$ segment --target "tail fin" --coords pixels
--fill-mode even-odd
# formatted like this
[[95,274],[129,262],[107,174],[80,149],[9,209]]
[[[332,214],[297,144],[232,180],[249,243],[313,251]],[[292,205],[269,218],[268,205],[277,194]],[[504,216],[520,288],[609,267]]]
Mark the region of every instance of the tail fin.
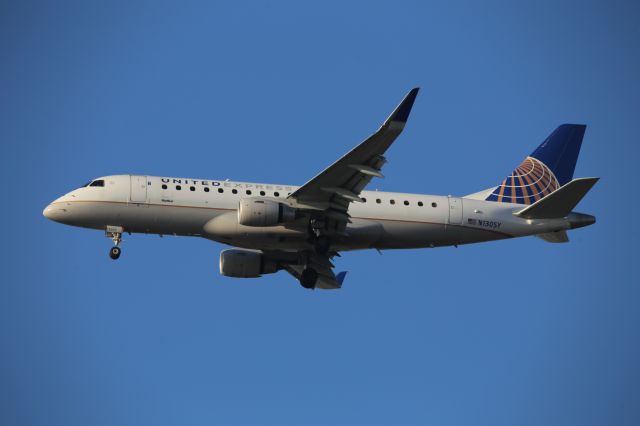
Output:
[[554,130],[540,146],[528,157],[498,186],[497,186],[485,200],[492,201],[530,205],[545,197],[567,183],[572,179],[586,127],[586,125],[564,124]]

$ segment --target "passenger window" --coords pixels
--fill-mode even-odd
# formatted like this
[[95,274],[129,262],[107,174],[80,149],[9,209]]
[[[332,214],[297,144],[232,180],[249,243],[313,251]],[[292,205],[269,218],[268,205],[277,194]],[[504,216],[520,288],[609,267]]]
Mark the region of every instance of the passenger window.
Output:
[[423,202],[421,201],[420,201],[416,204],[418,204],[418,206],[422,207],[423,206]]
[[405,206],[408,206],[410,204],[409,201],[405,200],[404,203]]
[[218,193],[223,193],[224,191],[224,189],[222,188],[218,188]]
[[238,191],[236,189],[232,189],[232,193],[235,194],[237,194]]
[[204,191],[207,192],[211,191],[210,190],[208,187],[204,187]]
[[163,190],[166,190],[167,189],[167,185],[165,184],[163,184],[162,187]]
[[190,186],[190,191],[195,191],[195,187],[194,186]]
[[252,193],[252,191],[250,190],[246,190],[246,195],[251,195]]
[[264,191],[260,191],[260,195],[263,196],[265,196],[265,192]]
[[437,203],[436,202],[432,202],[431,205],[434,209],[435,208],[437,207]]
[[376,199],[376,203],[379,204],[381,203],[381,199]]
[[277,197],[279,197],[279,192],[274,192],[274,196]]
[[92,182],[91,183],[89,186],[94,187],[104,187],[104,180],[96,180]]
[[181,190],[181,186],[180,185],[176,185],[176,190]]
[[367,199],[366,198],[362,198],[363,203],[366,203],[367,201]]
[[395,200],[391,199],[393,200],[390,200],[390,204],[394,205],[395,204]]

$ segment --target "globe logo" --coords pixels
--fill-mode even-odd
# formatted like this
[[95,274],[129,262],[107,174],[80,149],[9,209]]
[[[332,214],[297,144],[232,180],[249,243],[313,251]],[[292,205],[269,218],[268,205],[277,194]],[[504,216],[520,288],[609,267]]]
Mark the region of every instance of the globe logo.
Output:
[[541,199],[550,194],[560,187],[558,180],[550,169],[545,164],[533,157],[527,157],[500,185],[495,188],[487,200],[491,201],[522,204],[529,205]]

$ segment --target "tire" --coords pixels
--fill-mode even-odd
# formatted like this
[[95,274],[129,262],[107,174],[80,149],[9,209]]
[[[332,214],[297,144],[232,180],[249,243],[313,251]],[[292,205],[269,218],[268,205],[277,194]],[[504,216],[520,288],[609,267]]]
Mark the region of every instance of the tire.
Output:
[[109,252],[109,255],[111,259],[116,260],[120,257],[121,253],[121,249],[119,247],[115,246],[111,248]]
[[312,268],[305,268],[302,272],[300,279],[300,283],[302,287],[309,289],[314,289],[318,278],[318,274],[316,270]]

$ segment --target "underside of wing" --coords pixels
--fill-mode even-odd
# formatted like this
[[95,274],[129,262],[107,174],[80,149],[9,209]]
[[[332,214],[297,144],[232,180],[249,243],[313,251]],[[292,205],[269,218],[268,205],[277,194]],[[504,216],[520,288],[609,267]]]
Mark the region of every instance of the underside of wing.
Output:
[[[336,275],[333,271],[334,266],[331,259],[339,255],[336,251],[330,251],[324,254],[317,253],[313,250],[288,251],[254,250],[236,249],[229,251],[260,253],[260,267],[258,268],[262,274],[267,273],[273,273],[279,270],[285,270],[300,282],[303,286],[309,288],[332,289],[340,289],[346,273],[347,272],[341,272]],[[316,275],[314,283],[306,283],[302,273],[306,270],[313,270]],[[274,265],[270,268],[264,268],[269,265]]]

